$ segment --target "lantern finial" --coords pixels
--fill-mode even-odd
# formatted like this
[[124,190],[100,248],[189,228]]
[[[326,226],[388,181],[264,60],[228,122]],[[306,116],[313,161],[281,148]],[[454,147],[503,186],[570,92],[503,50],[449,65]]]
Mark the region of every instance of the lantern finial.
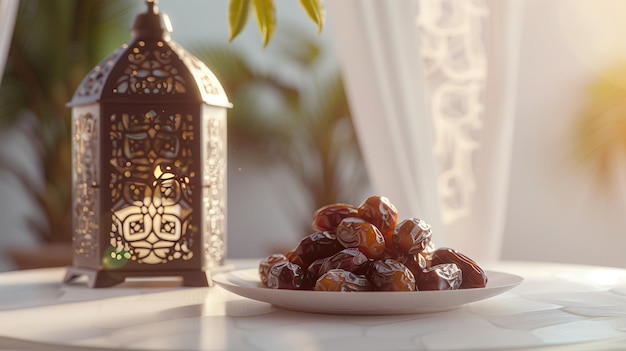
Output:
[[133,39],[151,39],[158,38],[169,39],[169,34],[172,30],[171,23],[167,15],[159,12],[156,0],[146,0],[147,11],[136,16],[132,27]]

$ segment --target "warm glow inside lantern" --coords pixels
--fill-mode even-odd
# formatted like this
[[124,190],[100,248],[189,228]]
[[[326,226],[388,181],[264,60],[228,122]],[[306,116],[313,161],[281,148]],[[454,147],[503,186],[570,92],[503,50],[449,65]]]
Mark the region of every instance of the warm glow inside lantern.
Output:
[[65,283],[85,274],[91,287],[106,287],[122,282],[129,277],[156,276],[181,276],[186,286],[205,286],[210,284],[209,268],[222,265],[225,252],[226,200],[226,112],[230,104],[221,85],[213,73],[203,63],[170,39],[170,26],[167,17],[159,12],[154,1],[147,1],[148,10],[136,17],[132,30],[132,39],[96,66],[82,82],[69,105],[72,109],[73,159],[73,244],[74,250],[73,265],[68,268]]

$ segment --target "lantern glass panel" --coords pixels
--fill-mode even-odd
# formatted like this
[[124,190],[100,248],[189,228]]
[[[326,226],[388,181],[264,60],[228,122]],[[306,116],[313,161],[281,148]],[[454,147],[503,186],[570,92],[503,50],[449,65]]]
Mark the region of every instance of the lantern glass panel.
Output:
[[226,254],[226,219],[227,197],[226,189],[227,183],[226,172],[227,164],[227,115],[225,109],[209,105],[203,105],[203,123],[202,128],[204,137],[201,149],[202,154],[203,170],[203,186],[204,212],[203,216],[204,224],[204,237],[205,254],[208,258],[207,264],[209,267],[222,265]]
[[98,233],[100,225],[99,221],[100,205],[100,159],[99,146],[101,134],[100,129],[100,110],[98,104],[91,104],[78,107],[73,110],[72,127],[73,144],[72,157],[73,204],[74,248],[74,255],[79,264],[83,265],[96,257],[99,250]]
[[200,137],[199,109],[190,108],[186,105],[161,105],[153,104],[148,107],[132,105],[122,107],[116,105],[113,111],[107,113],[110,125],[109,141],[110,150],[109,173],[110,207],[111,219],[110,244],[121,259],[147,264],[157,264],[177,260],[188,261],[194,257],[193,247],[195,242],[200,243],[199,235],[202,212],[194,212],[201,200],[201,185],[199,158],[195,155]]

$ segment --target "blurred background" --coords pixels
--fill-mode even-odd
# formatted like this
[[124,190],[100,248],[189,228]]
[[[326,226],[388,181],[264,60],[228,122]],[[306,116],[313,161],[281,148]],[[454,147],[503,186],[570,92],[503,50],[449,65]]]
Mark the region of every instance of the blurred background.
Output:
[[[626,245],[626,48],[622,19],[626,16],[626,3],[619,0],[526,0],[522,5],[520,49],[511,173],[501,257],[505,259],[583,263],[626,267],[622,252]],[[277,0],[277,33],[265,49],[252,20],[237,39],[228,44],[227,0],[159,0],[159,8],[170,16],[174,31],[171,37],[209,65],[223,84],[235,107],[229,112],[228,199],[228,258],[256,258],[294,246],[301,237],[309,233],[313,210],[332,202],[359,203],[372,192],[354,131],[349,105],[359,101],[347,101],[332,34],[332,16],[320,35],[296,0]],[[69,109],[65,107],[83,76],[104,57],[130,38],[128,29],[135,14],[143,10],[143,1],[81,0],[21,0],[0,94],[0,270],[63,264],[70,261],[71,223],[70,209]]]
[[[185,47],[211,67],[226,89],[234,107],[229,113],[228,187],[228,254],[231,258],[263,256],[270,252],[285,250],[309,233],[313,211],[322,205],[335,202],[360,202],[368,191],[367,180],[353,130],[340,74],[327,28],[320,35],[297,1],[277,1],[278,27],[270,45],[264,48],[255,22],[250,21],[244,31],[232,43],[228,42],[228,1],[165,1],[159,1],[159,8],[169,16],[173,25],[172,39]],[[103,58],[130,39],[129,29],[134,16],[146,9],[143,1],[107,1],[62,0],[58,2],[23,0],[20,4],[5,74],[0,91],[0,121],[2,128],[0,170],[0,258],[0,267],[7,269],[65,263],[69,255],[68,244],[71,240],[70,127],[70,109],[65,106],[83,77]]]

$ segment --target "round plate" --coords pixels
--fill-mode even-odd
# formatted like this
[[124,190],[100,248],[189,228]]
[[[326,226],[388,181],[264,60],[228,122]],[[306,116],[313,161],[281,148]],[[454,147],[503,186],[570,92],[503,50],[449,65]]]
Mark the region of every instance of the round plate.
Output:
[[513,274],[491,271],[486,272],[489,279],[486,288],[481,288],[435,291],[398,292],[382,292],[378,291],[364,292],[323,292],[303,290],[273,289],[267,287],[262,284],[258,275],[258,269],[244,269],[218,274],[213,277],[213,281],[222,288],[241,296],[260,301],[269,303],[277,307],[296,311],[333,314],[412,314],[444,311],[458,308],[465,304],[485,299],[502,293],[513,288],[522,282],[523,278]]

